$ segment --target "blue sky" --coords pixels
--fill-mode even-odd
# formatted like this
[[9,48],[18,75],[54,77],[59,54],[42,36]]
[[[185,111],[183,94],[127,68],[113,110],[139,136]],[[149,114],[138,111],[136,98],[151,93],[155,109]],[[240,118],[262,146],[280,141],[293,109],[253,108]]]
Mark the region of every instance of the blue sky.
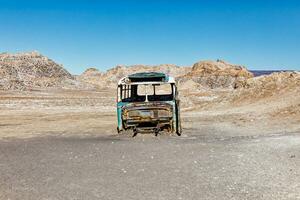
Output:
[[101,70],[105,70],[119,64],[129,65],[134,64],[152,64],[171,63],[181,65],[191,65],[199,60],[212,59],[223,59],[233,63],[242,64],[251,69],[289,69],[300,70],[300,1],[294,0],[248,0],[207,1],[195,0],[118,0],[103,1],[89,0],[29,0],[25,1],[9,0],[0,0],[0,16],[1,20],[0,35],[0,52],[19,52],[36,50],[58,62],[71,72],[78,75],[87,68],[93,66]]

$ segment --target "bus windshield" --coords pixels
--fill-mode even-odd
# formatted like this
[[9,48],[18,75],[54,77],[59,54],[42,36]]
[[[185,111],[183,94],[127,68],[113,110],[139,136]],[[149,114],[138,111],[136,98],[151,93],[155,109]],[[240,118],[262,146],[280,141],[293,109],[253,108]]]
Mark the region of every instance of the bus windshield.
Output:
[[168,84],[147,84],[127,85],[120,85],[118,90],[119,96],[118,94],[119,98],[122,102],[139,102],[160,101],[170,101],[174,99],[174,84],[166,83]]

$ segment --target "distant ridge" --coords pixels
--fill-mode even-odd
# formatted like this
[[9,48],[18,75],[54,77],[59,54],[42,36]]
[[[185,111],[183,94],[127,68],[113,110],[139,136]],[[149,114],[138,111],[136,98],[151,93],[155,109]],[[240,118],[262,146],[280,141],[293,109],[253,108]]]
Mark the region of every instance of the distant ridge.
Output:
[[56,63],[50,59],[36,51],[32,51],[34,52],[29,52],[13,54],[5,53],[0,54],[0,89],[14,89],[20,90],[37,88],[54,87],[60,87],[65,83],[62,83],[66,80],[72,80],[73,76],[66,70],[60,65]]
[[88,68],[83,74],[76,76],[69,73],[63,66],[58,64],[52,60],[36,51],[32,52],[27,52],[14,54],[6,53],[0,53],[0,90],[26,90],[48,88],[64,88],[83,89],[106,88],[115,88],[118,80],[123,77],[130,74],[140,72],[148,72],[153,71],[166,73],[176,78],[179,83],[179,87],[192,89],[229,89],[242,88],[248,85],[256,85],[249,81],[258,79],[252,77],[258,77],[269,76],[275,79],[288,78],[293,80],[298,78],[298,73],[287,76],[275,76],[274,73],[293,72],[289,70],[255,70],[249,71],[245,66],[228,63],[222,60],[208,60],[197,62],[191,67],[183,67],[172,64],[164,64],[151,66],[145,65],[117,66],[101,73],[97,68]]
[[278,72],[290,72],[293,70],[249,70],[255,77],[264,75],[268,75],[276,72],[280,73]]

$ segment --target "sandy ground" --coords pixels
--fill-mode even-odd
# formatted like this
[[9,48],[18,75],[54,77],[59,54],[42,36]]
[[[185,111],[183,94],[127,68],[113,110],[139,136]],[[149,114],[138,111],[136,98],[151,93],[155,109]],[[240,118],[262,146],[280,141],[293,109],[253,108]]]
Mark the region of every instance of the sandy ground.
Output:
[[157,137],[150,134],[140,134],[135,138],[131,138],[129,133],[119,136],[116,132],[115,99],[109,90],[97,91],[43,91],[21,92],[0,92],[0,199],[300,199],[300,119],[298,113],[290,116],[284,116],[286,110],[278,103],[274,112],[274,104],[254,103],[250,105],[240,105],[183,111],[182,116],[184,134],[180,137],[163,134]]

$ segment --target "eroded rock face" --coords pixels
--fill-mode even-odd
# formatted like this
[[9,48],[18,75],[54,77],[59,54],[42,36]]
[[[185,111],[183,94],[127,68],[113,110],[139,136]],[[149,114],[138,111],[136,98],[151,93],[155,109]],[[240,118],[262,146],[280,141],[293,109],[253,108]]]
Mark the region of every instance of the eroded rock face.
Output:
[[282,109],[282,112],[293,113],[293,109],[298,115],[300,112],[300,72],[276,72],[271,74],[247,79],[244,84],[240,87],[234,90],[226,91],[222,94],[217,90],[211,90],[213,95],[219,95],[216,102],[210,104],[213,105],[219,105],[223,106],[227,105],[252,107],[255,112],[256,105],[258,109],[265,109],[266,112],[271,112],[271,108],[273,110]]
[[73,76],[66,70],[60,65],[59,65],[50,59],[44,56],[37,52],[31,52],[27,53],[12,54],[4,53],[0,54],[0,89],[20,89],[18,90],[45,87],[49,87],[60,86],[64,80],[68,79],[72,80]]
[[244,86],[245,88],[249,89],[253,88],[260,89],[279,89],[283,88],[300,87],[300,72],[293,71],[291,72],[276,72],[269,75],[267,75],[256,77],[252,79],[247,80]]
[[94,68],[89,68],[83,72],[82,75],[79,75],[84,78],[85,77],[91,77],[98,76],[102,76],[102,74],[98,69]]
[[236,88],[244,83],[248,79],[253,77],[253,74],[244,67],[239,65],[234,65],[220,60],[215,61],[202,61],[194,64],[190,72],[184,76],[180,77],[181,83],[188,80],[192,80],[197,83],[204,87],[211,89],[220,88]]
[[120,65],[106,71],[106,72],[102,73],[100,72],[96,69],[90,69],[86,70],[83,74],[78,77],[78,80],[86,82],[102,87],[111,87],[115,88],[119,80],[125,76],[129,75],[130,74],[141,72],[162,72],[166,73],[171,76],[176,77],[181,76],[189,72],[191,68],[187,67],[180,67],[175,65],[169,64],[164,64],[155,66],[145,65],[140,65],[126,66]]
[[92,86],[101,87],[106,84],[104,83],[103,82],[102,77],[103,75],[98,69],[94,68],[88,68],[87,70],[80,75],[76,77],[76,81],[77,80],[82,83],[88,84]]
[[75,88],[85,89],[98,88],[115,88],[119,79],[130,74],[141,72],[164,72],[176,78],[179,82],[179,89],[188,95],[204,91],[217,89],[240,89],[257,94],[271,92],[285,88],[298,87],[300,83],[299,72],[286,72],[276,73],[266,76],[253,77],[252,73],[248,71],[245,67],[228,63],[221,60],[213,61],[202,61],[194,64],[193,67],[182,67],[170,64],[166,64],[153,66],[145,65],[121,66],[117,66],[105,72],[101,72],[95,68],[88,68],[82,75],[74,77],[60,65],[37,52],[30,52],[28,53],[11,54],[5,53],[0,54],[0,89],[15,89],[19,90],[28,89],[53,87],[74,89]]
[[262,98],[279,95],[280,97],[280,93],[292,92],[293,93],[300,93],[300,72],[277,72],[269,75],[266,75],[252,78],[247,80],[244,84],[241,89],[237,94],[237,98],[244,99],[252,99],[256,100]]
[[185,74],[191,69],[187,67],[181,67],[176,65],[170,64],[163,64],[161,65],[157,65],[153,66],[147,65],[143,65],[123,66],[118,66],[112,69],[108,70],[105,74],[105,76],[110,77],[112,77],[118,80],[123,77],[130,74],[141,72],[162,72],[174,77],[177,77]]

